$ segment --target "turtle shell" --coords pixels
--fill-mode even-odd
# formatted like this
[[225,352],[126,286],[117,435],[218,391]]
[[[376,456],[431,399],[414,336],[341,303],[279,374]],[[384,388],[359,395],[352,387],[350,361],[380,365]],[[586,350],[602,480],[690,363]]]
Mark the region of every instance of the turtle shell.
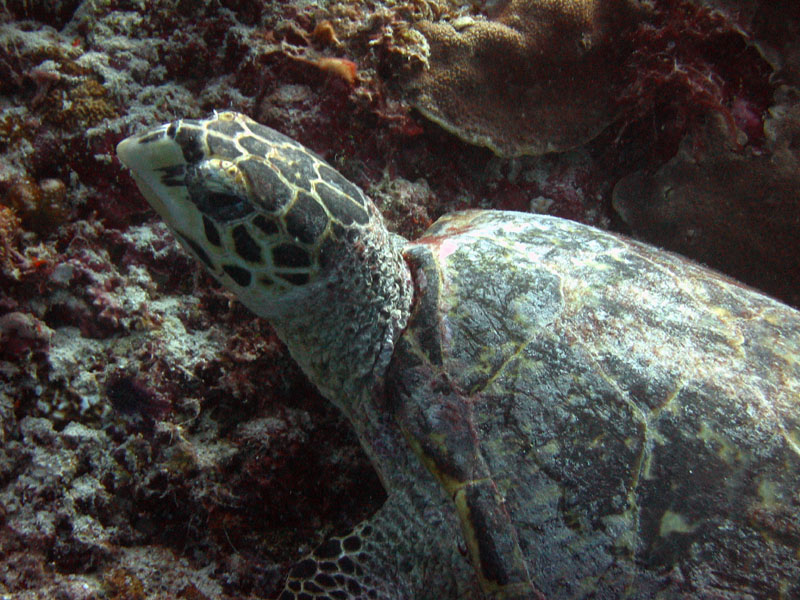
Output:
[[800,314],[729,279],[673,255],[586,226],[554,218],[513,213],[471,211],[446,216],[405,251],[417,285],[414,313],[397,345],[387,377],[389,405],[411,445],[455,502],[469,554],[484,588],[498,598],[565,597],[800,597]]

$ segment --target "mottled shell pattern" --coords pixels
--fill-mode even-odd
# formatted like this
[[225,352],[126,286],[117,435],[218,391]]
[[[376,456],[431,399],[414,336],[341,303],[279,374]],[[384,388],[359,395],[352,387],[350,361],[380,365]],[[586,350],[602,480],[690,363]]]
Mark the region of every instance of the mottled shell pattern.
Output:
[[424,462],[454,499],[470,550],[486,590],[520,588],[528,580],[532,589],[548,598],[800,597],[800,313],[684,259],[620,237],[563,219],[495,211],[473,211],[445,216],[406,250],[419,292],[408,328],[395,350],[387,385],[398,420]]

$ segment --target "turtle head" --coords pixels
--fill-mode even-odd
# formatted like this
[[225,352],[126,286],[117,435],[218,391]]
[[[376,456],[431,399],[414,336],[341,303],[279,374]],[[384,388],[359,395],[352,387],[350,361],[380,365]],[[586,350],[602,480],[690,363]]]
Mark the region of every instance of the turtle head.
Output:
[[270,320],[304,370],[322,388],[345,385],[349,368],[357,378],[366,376],[363,365],[333,363],[355,361],[382,362],[368,354],[389,352],[407,317],[411,294],[410,278],[398,244],[384,226],[377,208],[360,190],[312,152],[291,139],[240,114],[224,111],[204,120],[183,119],[156,127],[122,141],[117,148],[118,157],[131,171],[141,192],[186,248],[252,311]]
[[123,140],[117,150],[120,160],[129,167],[141,192],[187,249],[257,314],[269,318],[283,316],[285,306],[290,308],[306,287],[324,279],[326,267],[333,272],[346,239],[382,226],[374,208],[359,189],[296,142],[239,114],[226,112],[201,121],[185,119],[163,125]]

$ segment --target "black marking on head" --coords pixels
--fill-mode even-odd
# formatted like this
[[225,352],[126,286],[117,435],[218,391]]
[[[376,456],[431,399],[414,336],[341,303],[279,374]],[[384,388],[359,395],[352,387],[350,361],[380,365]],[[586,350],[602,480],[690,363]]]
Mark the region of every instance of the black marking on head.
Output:
[[230,160],[237,158],[242,155],[242,153],[232,140],[228,138],[210,134],[206,137],[210,153],[215,157]]
[[342,552],[340,543],[338,539],[332,538],[323,543],[314,550],[315,557],[323,559],[332,559],[338,557]]
[[323,182],[319,182],[315,184],[315,190],[333,216],[344,225],[350,225],[355,222],[359,224],[366,224],[369,220],[369,216],[366,210],[358,204],[350,200],[335,188]]
[[171,139],[174,139],[177,132],[177,122],[173,122],[169,124],[169,125],[166,132],[167,137]]
[[258,157],[266,158],[273,146],[263,140],[253,136],[247,136],[239,139],[238,141],[240,145],[252,154]]
[[185,165],[181,164],[179,165],[174,165],[163,167],[157,169],[161,174],[161,183],[166,186],[171,187],[179,187],[185,185]]
[[200,130],[193,127],[188,127],[185,125],[189,122],[184,120],[181,124],[175,137],[175,141],[180,147],[185,160],[191,164],[197,163],[205,157],[205,153],[201,139],[201,134]]
[[253,206],[243,192],[236,192],[213,191],[209,189],[205,172],[195,164],[188,167],[185,179],[190,198],[200,211],[219,223],[223,223],[243,218],[254,212]]
[[292,139],[271,128],[256,122],[249,122],[247,126],[255,136],[260,137],[274,144],[289,144],[296,145],[297,143]]
[[217,119],[211,121],[208,125],[208,130],[218,132],[226,136],[233,137],[245,131],[244,129],[237,121],[233,120],[217,118]]
[[241,287],[246,287],[250,285],[252,278],[250,271],[241,267],[234,265],[223,265],[222,267],[223,271]]
[[316,573],[316,562],[308,557],[307,559],[303,560],[292,567],[290,577],[294,579],[298,579],[302,580],[310,578]]
[[347,556],[344,556],[338,559],[338,565],[342,572],[353,575],[356,571],[356,563],[352,559]]
[[235,249],[237,254],[244,259],[250,262],[260,263],[262,261],[261,248],[248,232],[244,225],[239,225],[233,228],[232,235]]
[[317,573],[314,577],[314,581],[319,585],[325,588],[331,588],[337,585],[333,577],[328,574],[322,573]]
[[313,244],[324,231],[328,221],[328,216],[318,202],[310,195],[301,191],[285,217],[285,222],[288,233],[303,242]]
[[343,251],[344,245],[338,242],[339,238],[335,238],[331,236],[326,236],[319,247],[318,256],[318,263],[323,270],[327,270],[332,266],[341,263],[341,256]]
[[303,587],[305,591],[310,592],[315,595],[313,597],[319,597],[319,595],[325,591],[322,587],[318,585],[311,580],[304,581]]
[[357,597],[358,595],[363,593],[363,588],[359,583],[352,579],[347,579],[347,590],[351,597]]
[[288,243],[282,243],[272,248],[273,264],[278,267],[308,267],[311,262],[308,252],[302,248],[296,245]]
[[158,130],[147,133],[142,136],[138,139],[138,144],[148,144],[159,140],[163,138],[164,134],[163,130],[159,128]]
[[217,228],[213,221],[204,214],[202,218],[206,239],[213,245],[219,247],[221,246],[221,241],[219,233]]
[[279,169],[285,180],[308,191],[311,191],[311,181],[318,176],[314,167],[315,163],[305,151],[297,150],[293,148],[281,148],[280,154],[273,156],[269,156],[268,161],[278,169]]
[[365,207],[367,202],[366,198],[361,190],[355,185],[349,181],[338,172],[333,169],[326,164],[321,164],[318,169],[321,179],[330,185],[338,189],[344,194],[351,198],[361,206]]
[[333,573],[338,571],[336,564],[332,562],[328,561],[323,561],[318,564],[320,570],[324,572]]
[[262,160],[251,158],[239,162],[238,167],[249,181],[253,193],[259,205],[269,212],[277,212],[290,202],[293,196],[292,189],[284,183],[273,169]]
[[176,233],[179,237],[197,256],[206,266],[209,270],[214,271],[214,267],[213,263],[203,247],[183,232],[175,230]]
[[[328,593],[333,600],[348,600],[349,597],[348,594],[343,591],[339,590],[332,590]],[[312,598],[308,600],[313,600]]]
[[345,239],[345,237],[348,232],[352,233],[352,230],[348,230],[339,223],[333,221],[332,225],[332,229],[334,236],[338,239]]
[[217,193],[207,193],[198,198],[192,193],[191,198],[202,212],[221,222],[226,222],[239,219],[245,217],[253,212],[253,208],[247,201],[237,194]]
[[279,228],[277,224],[273,220],[265,218],[263,215],[258,215],[252,219],[252,224],[267,235],[273,235],[279,233]]
[[343,540],[343,548],[349,553],[355,552],[361,549],[361,539],[355,535],[351,535]]
[[306,273],[277,273],[278,276],[286,281],[295,285],[303,285],[309,282],[309,275]]

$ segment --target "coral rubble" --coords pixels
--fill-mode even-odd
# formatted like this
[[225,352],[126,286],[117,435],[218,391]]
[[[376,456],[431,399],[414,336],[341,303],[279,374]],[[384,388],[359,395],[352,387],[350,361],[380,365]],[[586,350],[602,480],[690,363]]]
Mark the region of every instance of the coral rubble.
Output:
[[[0,40],[0,254],[0,597],[37,598],[267,597],[274,592],[291,560],[334,527],[343,527],[377,507],[383,492],[344,422],[306,383],[272,333],[208,281],[149,213],[113,154],[116,142],[142,124],[202,114],[222,105],[251,110],[261,89],[278,86],[275,73],[292,65],[321,96],[337,86],[315,65],[298,64],[265,34],[298,16],[287,6],[268,14],[258,2],[238,2],[230,9],[210,1],[180,5],[167,1],[119,8],[109,3],[4,3]],[[265,61],[258,76],[248,77],[248,58]],[[338,102],[351,91],[339,88]]]

